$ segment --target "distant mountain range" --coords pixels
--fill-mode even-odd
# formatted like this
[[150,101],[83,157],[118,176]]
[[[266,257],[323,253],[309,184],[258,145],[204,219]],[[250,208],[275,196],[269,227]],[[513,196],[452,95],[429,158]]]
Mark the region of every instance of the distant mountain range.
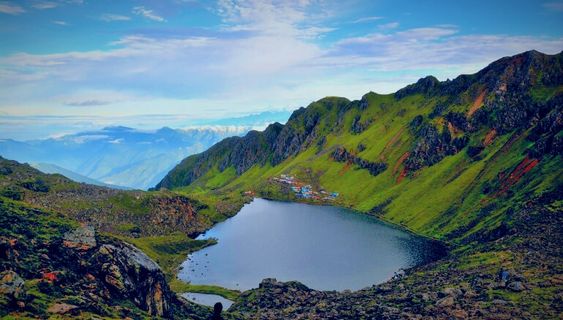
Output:
[[45,163],[31,163],[30,165],[34,168],[44,173],[49,174],[59,174],[64,176],[76,182],[84,183],[99,186],[107,187],[117,189],[130,189],[130,188],[114,185],[104,183],[97,180],[93,179],[87,177],[53,164]]
[[186,156],[201,152],[224,138],[244,134],[254,126],[225,126],[215,125],[210,127],[180,130],[165,127],[155,131],[143,131],[121,126],[107,127],[100,130],[87,131],[55,138],[28,141],[0,140],[0,155],[22,162],[32,163],[39,169],[47,173],[59,173],[75,181],[96,184],[119,186],[138,189],[146,189],[161,180],[167,172]]

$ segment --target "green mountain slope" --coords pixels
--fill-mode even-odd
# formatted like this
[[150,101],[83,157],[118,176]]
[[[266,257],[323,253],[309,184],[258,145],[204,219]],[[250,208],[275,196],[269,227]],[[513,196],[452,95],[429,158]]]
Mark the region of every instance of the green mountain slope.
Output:
[[288,173],[317,190],[323,189],[340,193],[333,203],[373,214],[422,234],[443,239],[469,235],[482,228],[492,230],[500,225],[502,210],[487,216],[485,221],[478,208],[485,208],[525,184],[527,192],[541,192],[561,180],[560,158],[562,145],[561,112],[563,97],[563,54],[548,56],[533,50],[516,56],[500,59],[476,74],[461,76],[451,81],[441,82],[430,76],[391,95],[365,94],[359,102],[336,97],[327,97],[294,112],[286,125],[273,124],[264,131],[224,140],[203,153],[188,157],[168,174],[157,186],[211,197],[250,191],[266,197],[296,200],[295,195],[283,185],[271,179]]
[[[552,55],[531,51],[498,60],[477,73],[442,82],[432,77],[427,77],[391,95],[365,94],[359,102],[336,97],[324,98],[294,112],[286,125],[274,124],[262,132],[251,132],[244,137],[224,140],[203,153],[186,158],[157,185],[156,189],[171,189],[209,202],[252,195],[276,199],[338,205],[374,215],[420,234],[441,240],[450,247],[449,254],[436,262],[411,269],[389,282],[354,292],[317,292],[295,282],[283,283],[265,279],[257,289],[244,292],[232,309],[251,315],[258,314],[267,319],[298,318],[347,319],[382,318],[425,318],[545,319],[561,317],[563,286],[562,220],[563,182],[563,62],[563,53]],[[301,197],[292,188],[308,184],[319,194],[301,192]]]

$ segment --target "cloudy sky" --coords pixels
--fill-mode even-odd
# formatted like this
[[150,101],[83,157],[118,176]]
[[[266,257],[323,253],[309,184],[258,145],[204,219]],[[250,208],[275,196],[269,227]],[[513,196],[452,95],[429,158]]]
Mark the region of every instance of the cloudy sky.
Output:
[[367,92],[390,93],[430,73],[443,80],[465,73],[474,73],[497,58],[533,49],[552,54],[563,50],[563,1],[479,0],[416,0],[220,0],[216,1],[192,0],[21,0],[0,2],[0,138],[28,138],[53,135],[109,124],[121,124],[146,128],[155,128],[167,125],[181,127],[206,119],[230,118],[270,110],[291,110],[327,95],[336,95],[357,99]]

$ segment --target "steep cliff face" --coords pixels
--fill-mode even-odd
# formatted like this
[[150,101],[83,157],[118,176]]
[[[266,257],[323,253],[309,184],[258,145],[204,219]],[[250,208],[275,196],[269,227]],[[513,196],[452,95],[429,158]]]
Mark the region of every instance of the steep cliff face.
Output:
[[229,138],[222,141],[200,154],[186,158],[176,167],[157,185],[155,189],[167,188],[171,189],[179,186],[188,185],[200,178],[214,168],[222,172],[231,167],[236,170],[236,174],[240,175],[256,165],[263,166],[267,164],[274,166],[279,164],[287,159],[296,155],[311,145],[318,137],[322,136],[322,130],[319,125],[327,110],[334,111],[344,108],[349,102],[346,98],[325,98],[313,104],[307,108],[300,108],[293,113],[286,125],[275,123],[267,127],[263,132],[251,131],[246,136]]

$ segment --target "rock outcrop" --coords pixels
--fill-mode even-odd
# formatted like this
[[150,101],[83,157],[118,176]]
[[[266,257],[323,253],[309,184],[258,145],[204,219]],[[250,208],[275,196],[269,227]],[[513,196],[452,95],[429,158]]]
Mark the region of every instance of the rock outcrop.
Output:
[[361,158],[353,154],[342,147],[337,147],[334,151],[331,156],[333,160],[339,162],[343,162],[356,165],[362,169],[366,169],[372,176],[376,176],[385,170],[388,166],[384,163],[378,162],[371,162]]
[[55,314],[71,317],[89,318],[93,317],[124,318],[142,318],[147,317],[204,319],[210,314],[210,310],[182,301],[171,291],[159,266],[145,254],[134,246],[114,238],[98,234],[92,226],[80,225],[55,213],[28,207],[22,204],[10,203],[0,197],[0,248],[0,317],[9,314],[24,317],[29,316],[45,318]]

